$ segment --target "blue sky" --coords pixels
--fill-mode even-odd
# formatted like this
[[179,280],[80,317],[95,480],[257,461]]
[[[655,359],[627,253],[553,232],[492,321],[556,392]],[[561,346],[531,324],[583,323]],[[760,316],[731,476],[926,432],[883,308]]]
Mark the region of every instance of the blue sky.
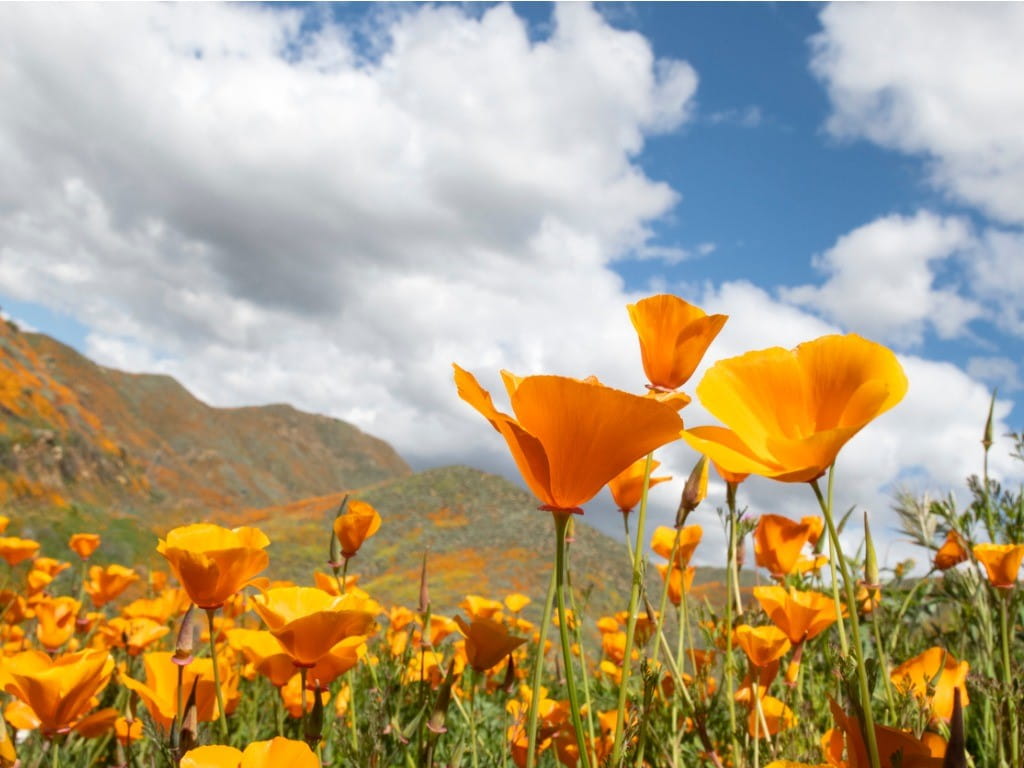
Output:
[[[348,420],[392,442],[417,468],[461,461],[515,476],[502,448],[453,395],[449,362],[456,360],[496,387],[498,369],[601,376],[617,386],[636,387],[638,354],[623,305],[653,291],[670,291],[732,318],[707,361],[768,345],[789,346],[829,331],[859,332],[894,347],[912,378],[908,402],[871,427],[848,452],[848,472],[865,505],[883,516],[895,487],[940,491],[977,469],[976,445],[992,385],[1000,386],[999,430],[1021,429],[1024,320],[1024,139],[1020,137],[1023,5],[652,4],[544,5],[3,6],[0,10],[0,192],[0,305],[8,315],[114,367],[170,373],[211,404],[232,405],[283,401]],[[751,485],[751,505],[762,511],[790,501],[777,486]],[[676,447],[662,461],[682,478],[693,457]],[[1021,476],[1002,448],[992,467],[1002,477]],[[707,423],[697,403],[686,421]]]

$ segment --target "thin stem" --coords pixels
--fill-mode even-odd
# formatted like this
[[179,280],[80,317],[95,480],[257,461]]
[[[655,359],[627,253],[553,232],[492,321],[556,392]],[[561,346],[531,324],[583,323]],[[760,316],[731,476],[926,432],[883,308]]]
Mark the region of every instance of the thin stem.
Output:
[[[851,628],[853,649],[857,670],[860,703],[864,718],[863,729],[868,749],[871,768],[881,768],[871,703],[871,696],[864,659],[853,580],[842,552],[839,538],[832,515],[832,495],[834,467],[829,471],[828,496],[827,502],[822,505],[823,514],[830,537],[830,548],[834,553],[842,573]],[[811,483],[820,504],[822,501],[820,489],[816,480]],[[841,624],[842,620],[841,614],[836,620]]]
[[631,668],[631,660],[640,594],[644,577],[644,566],[643,548],[648,496],[653,458],[653,454],[648,454],[646,458],[641,499],[639,506],[633,558],[632,580],[622,670],[622,676],[619,691],[616,720],[610,765],[617,766],[620,762],[624,733],[625,711],[628,694],[628,685]]
[[[591,756],[596,764],[597,757],[593,750],[594,746],[597,742],[592,703],[582,631],[582,622],[577,620],[572,623],[575,641],[579,650],[580,666],[583,672],[582,679],[584,702],[587,713],[586,721],[589,743],[591,747]],[[578,609],[572,584],[572,569],[568,569],[566,574],[571,611],[574,617],[579,617],[580,613]],[[570,518],[570,527],[567,532],[567,537],[572,534],[573,522]]]
[[208,620],[211,660],[212,662],[216,696],[218,706],[220,726],[223,739],[226,741],[228,737],[228,729],[227,718],[221,686],[219,667],[215,647],[215,641],[216,633],[214,625],[214,616],[217,608],[207,608],[206,612]]
[[589,768],[590,764],[586,738],[580,712],[579,701],[574,674],[565,597],[565,546],[566,530],[569,520],[569,513],[555,511],[553,515],[556,529],[556,595],[558,608],[560,637],[570,706],[570,713],[576,736],[579,753],[580,764],[585,768]]
[[[831,578],[831,587],[837,618],[836,622],[840,640],[841,653],[845,657],[849,655],[849,645],[846,634],[845,625],[842,615],[842,602],[840,596],[839,581],[837,567],[837,547],[830,535],[829,559]],[[812,482],[811,486],[815,494],[823,513],[828,509],[827,518],[830,519],[831,513],[831,487],[832,479],[830,474],[829,483],[830,494],[828,502],[823,497],[817,480]]]
[[736,738],[737,722],[735,706],[735,674],[733,652],[733,608],[734,592],[733,581],[735,574],[733,563],[736,556],[736,546],[737,542],[736,531],[737,520],[736,497],[737,484],[727,482],[727,504],[729,515],[728,525],[729,543],[727,556],[726,632],[726,653],[724,662],[730,729],[730,741],[734,766],[739,764],[739,748]]
[[1020,751],[1018,725],[1017,721],[1018,707],[1012,703],[1010,696],[1014,684],[1010,662],[1010,641],[1008,616],[1012,593],[1010,589],[1000,590],[1000,625],[1003,680],[1006,687],[1006,698],[1009,717],[1010,747],[1011,765],[1020,765]]
[[479,768],[476,721],[476,700],[477,676],[471,666],[466,670],[469,681],[469,711],[468,715],[470,730],[471,750],[472,764],[473,768]]
[[540,698],[540,690],[542,682],[544,657],[548,631],[550,627],[557,584],[557,568],[552,570],[538,637],[538,645],[535,653],[530,704],[528,713],[527,726],[528,749],[527,756],[527,768],[533,768],[536,764],[536,755],[537,733]]

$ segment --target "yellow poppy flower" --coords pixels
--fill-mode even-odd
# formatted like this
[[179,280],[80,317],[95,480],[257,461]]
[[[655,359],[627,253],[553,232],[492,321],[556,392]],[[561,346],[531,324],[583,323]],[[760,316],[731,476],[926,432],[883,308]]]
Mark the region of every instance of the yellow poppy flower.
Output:
[[158,544],[157,551],[165,557],[191,599],[199,607],[206,610],[218,608],[268,565],[269,559],[264,549],[271,541],[257,528],[245,527],[230,529],[206,523],[180,527],[172,530]]
[[824,336],[789,350],[774,348],[751,352],[712,365],[696,389],[703,406],[727,427],[709,426],[692,428],[683,433],[684,440],[730,474],[756,474],[788,482],[809,482],[821,476],[834,461],[841,447],[869,422],[898,403],[907,391],[907,379],[895,355],[885,347],[853,334]]

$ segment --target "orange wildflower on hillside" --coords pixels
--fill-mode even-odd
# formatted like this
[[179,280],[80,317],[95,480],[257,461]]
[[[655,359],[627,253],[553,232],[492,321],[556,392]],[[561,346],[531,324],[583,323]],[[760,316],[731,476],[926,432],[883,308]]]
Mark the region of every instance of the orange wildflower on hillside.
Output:
[[957,661],[951,654],[939,647],[934,647],[905,662],[892,671],[890,678],[898,690],[912,691],[916,697],[930,707],[933,717],[948,723],[953,714],[954,704],[954,690],[960,689],[962,707],[969,703],[966,681],[970,666],[967,661]]
[[198,747],[187,752],[181,759],[180,768],[277,768],[282,765],[291,768],[319,768],[321,761],[305,742],[287,739],[283,737],[276,737],[270,740],[250,743],[243,751],[233,747],[220,745],[213,745]]
[[644,371],[653,387],[664,390],[674,390],[683,385],[691,376],[712,342],[728,319],[726,315],[708,315],[701,309],[673,295],[662,294],[646,298],[626,307],[639,338]]
[[907,391],[907,379],[895,355],[888,348],[853,334],[825,336],[799,345],[793,350],[770,348],[717,362],[704,376],[696,391],[704,407],[727,427],[709,426],[692,428],[683,433],[684,440],[729,473],[756,474],[786,482],[811,482],[825,473],[845,443],[872,420],[898,403]]
[[271,542],[260,530],[250,527],[228,529],[212,524],[202,523],[175,528],[167,534],[167,540],[160,539],[156,550],[166,558],[182,586],[196,605],[204,610],[217,609],[268,565],[269,558],[264,549]]
[[934,558],[933,564],[936,569],[944,571],[950,569],[958,564],[967,560],[969,556],[964,544],[962,537],[954,531],[950,530],[947,534],[945,541],[938,550]]
[[[647,458],[643,457],[634,462],[608,482],[608,488],[620,512],[627,513],[635,508],[641,501]],[[672,479],[672,476],[652,477],[648,481],[649,488]],[[660,465],[659,461],[651,460],[651,475]]]
[[756,565],[766,568],[775,578],[780,579],[798,570],[801,563],[801,554],[805,544],[817,539],[821,532],[821,518],[811,517],[805,518],[798,523],[784,516],[767,514],[761,516],[753,536]]
[[1024,560],[1024,544],[978,544],[973,549],[974,555],[984,566],[990,582],[993,586],[1003,589],[1011,589],[1015,585],[1021,564]]
[[510,635],[504,625],[490,619],[476,618],[469,625],[459,615],[454,619],[465,638],[465,650],[468,664],[478,672],[485,672],[499,663],[527,640]]
[[99,534],[85,533],[76,533],[71,536],[68,543],[69,548],[73,550],[83,560],[87,560],[97,550],[101,543],[101,537]]
[[0,537],[0,557],[8,563],[12,567],[34,556],[39,549],[40,544],[34,540],[24,539],[16,537]]
[[453,364],[459,396],[481,413],[504,438],[527,486],[551,510],[576,511],[600,491],[609,481],[633,462],[661,446],[678,438],[683,422],[673,408],[654,399],[641,397],[605,386],[594,380],[583,381],[559,376],[532,376],[521,378],[507,372],[501,372],[516,418],[496,410],[489,393],[480,386],[474,375]]
[[2,665],[5,691],[28,705],[39,719],[42,732],[49,737],[65,731],[94,706],[93,697],[107,685],[114,668],[114,660],[107,651],[88,650],[53,658],[41,651],[29,650],[4,659]]
[[344,513],[335,518],[333,525],[334,532],[339,542],[342,556],[347,559],[353,557],[361,547],[365,540],[378,531],[382,523],[380,515],[373,506],[368,503],[356,500],[352,500],[348,502]]
[[270,631],[292,658],[296,666],[312,667],[338,643],[348,637],[369,635],[374,626],[374,617],[377,610],[376,604],[354,595],[333,596],[322,590],[310,587],[287,587],[268,590],[254,598],[253,607]]
[[118,597],[133,583],[139,579],[139,575],[132,569],[117,564],[113,564],[105,567],[93,566],[89,569],[89,578],[83,587],[96,608],[100,608]]
[[790,641],[795,645],[815,637],[833,624],[837,618],[835,603],[832,597],[820,592],[789,590],[779,586],[766,586],[753,588],[753,594],[774,624],[786,634]]

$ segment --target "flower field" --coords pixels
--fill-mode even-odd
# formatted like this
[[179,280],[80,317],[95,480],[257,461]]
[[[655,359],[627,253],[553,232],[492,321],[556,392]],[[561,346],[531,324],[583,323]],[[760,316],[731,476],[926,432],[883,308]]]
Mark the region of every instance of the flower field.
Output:
[[[638,394],[609,388],[595,379],[501,373],[509,406],[499,406],[471,372],[455,364],[453,393],[478,412],[504,442],[549,526],[554,547],[547,594],[467,594],[456,615],[432,610],[430,553],[424,552],[416,604],[383,605],[360,587],[360,551],[369,537],[388,538],[388,512],[357,498],[343,498],[303,583],[269,581],[269,538],[255,525],[229,529],[200,521],[166,530],[156,549],[166,567],[147,569],[93,563],[106,544],[103,530],[75,533],[62,551],[42,551],[38,542],[17,536],[18,519],[0,518],[3,718],[0,722],[0,766],[181,766],[185,768],[308,766],[580,766],[751,766],[755,768],[1024,768],[1024,599],[1018,578],[1024,557],[1024,496],[987,476],[992,424],[979,425],[979,475],[970,479],[971,501],[898,499],[894,515],[931,567],[921,575],[880,567],[866,517],[863,540],[851,549],[840,536],[851,515],[833,504],[842,482],[842,450],[870,421],[900,404],[909,384],[893,352],[857,335],[821,337],[789,350],[774,347],[715,362],[692,391],[717,423],[684,426],[687,384],[727,319],[663,294],[629,306],[648,386]],[[623,567],[632,570],[631,592],[616,613],[596,616],[573,579],[574,529],[586,503],[608,486],[626,526]],[[687,479],[678,479],[679,508],[674,527],[647,527],[649,487],[675,480],[658,473],[657,450],[680,439],[702,455]],[[768,478],[816,499],[821,515],[749,514],[743,485],[751,475]],[[712,604],[692,589],[697,554],[727,573],[722,599]],[[728,544],[724,553],[702,551],[703,530],[689,519],[701,507],[718,508]],[[712,472],[726,483],[724,499],[707,495]],[[764,585],[741,589],[744,572],[761,572]],[[1010,435],[1021,460],[1024,439]]]

